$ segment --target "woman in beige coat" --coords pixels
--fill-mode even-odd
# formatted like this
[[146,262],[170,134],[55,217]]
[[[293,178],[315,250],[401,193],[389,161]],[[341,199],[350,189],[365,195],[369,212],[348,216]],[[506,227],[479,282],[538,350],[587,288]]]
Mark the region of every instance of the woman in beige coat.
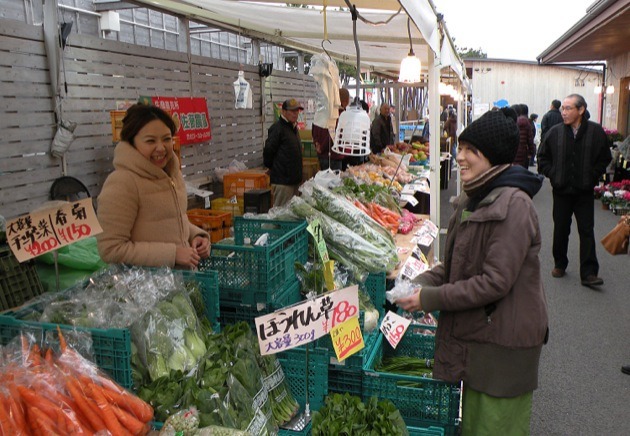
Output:
[[98,248],[101,257],[105,262],[157,267],[163,266],[195,269],[201,259],[209,256],[210,247],[209,234],[189,222],[186,214],[187,206],[187,195],[178,160],[173,151],[173,136],[176,131],[176,125],[168,113],[155,106],[136,104],[128,109],[121,132],[121,139],[114,151],[114,170],[108,177],[98,198],[98,218],[104,232],[97,236]]

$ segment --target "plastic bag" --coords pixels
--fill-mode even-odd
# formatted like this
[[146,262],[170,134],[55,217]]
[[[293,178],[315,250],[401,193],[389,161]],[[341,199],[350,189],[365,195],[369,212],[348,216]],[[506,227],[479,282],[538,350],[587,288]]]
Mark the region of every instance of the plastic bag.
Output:
[[66,152],[73,141],[75,137],[74,133],[73,133],[77,126],[77,123],[72,121],[66,121],[62,120],[59,124],[51,146],[51,154],[56,157],[63,157]]
[[314,183],[324,188],[331,189],[342,185],[342,180],[340,176],[340,171],[336,170],[327,169],[322,171],[317,172],[314,178]]
[[412,282],[407,280],[401,279],[397,279],[394,287],[390,290],[386,291],[386,298],[390,303],[395,304],[396,300],[406,297],[410,296],[416,293],[422,288],[421,285]]

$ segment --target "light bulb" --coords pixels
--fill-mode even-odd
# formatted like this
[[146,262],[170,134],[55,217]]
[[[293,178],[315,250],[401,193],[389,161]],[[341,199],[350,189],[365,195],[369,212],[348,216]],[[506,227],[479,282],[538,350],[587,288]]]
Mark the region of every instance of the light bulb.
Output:
[[399,82],[409,83],[413,83],[420,82],[421,78],[421,61],[411,51],[408,56],[401,61],[400,71],[399,78]]
[[606,94],[614,94],[615,90],[614,85],[608,85],[606,88]]
[[602,90],[602,86],[598,85],[594,87],[594,94],[601,94]]

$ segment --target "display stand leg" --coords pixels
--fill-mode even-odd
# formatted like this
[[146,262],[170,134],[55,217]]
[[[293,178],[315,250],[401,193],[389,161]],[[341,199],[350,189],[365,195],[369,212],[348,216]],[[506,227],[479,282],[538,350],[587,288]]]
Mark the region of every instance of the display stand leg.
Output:
[[59,272],[58,255],[58,251],[54,249],[53,254],[55,272],[55,276],[56,290],[58,293],[60,290],[60,281]]

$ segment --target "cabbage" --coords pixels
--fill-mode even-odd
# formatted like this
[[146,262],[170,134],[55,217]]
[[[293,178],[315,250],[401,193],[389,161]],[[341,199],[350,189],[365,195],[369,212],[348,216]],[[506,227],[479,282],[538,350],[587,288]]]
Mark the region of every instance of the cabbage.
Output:
[[191,353],[194,357],[196,361],[200,359],[205,355],[206,351],[206,347],[203,341],[197,334],[194,330],[189,328],[184,331],[185,346],[189,349]]

